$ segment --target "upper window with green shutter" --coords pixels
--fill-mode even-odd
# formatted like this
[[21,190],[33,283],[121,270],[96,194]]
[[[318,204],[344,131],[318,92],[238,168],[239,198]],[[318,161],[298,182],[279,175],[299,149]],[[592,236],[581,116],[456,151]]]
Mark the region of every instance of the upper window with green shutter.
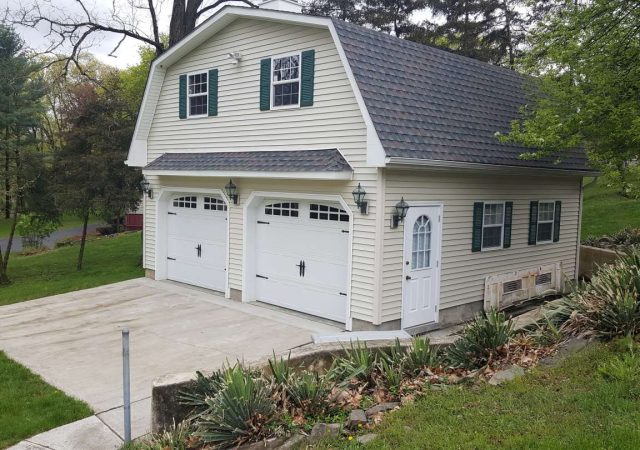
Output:
[[208,71],[193,73],[187,75],[187,107],[188,117],[204,116],[208,115]]
[[559,240],[560,212],[561,201],[538,201],[537,216],[533,219],[537,219],[536,224],[536,230],[535,242],[536,244],[556,242]]
[[273,57],[271,65],[271,109],[299,107],[300,103],[301,58],[300,53],[290,55]]

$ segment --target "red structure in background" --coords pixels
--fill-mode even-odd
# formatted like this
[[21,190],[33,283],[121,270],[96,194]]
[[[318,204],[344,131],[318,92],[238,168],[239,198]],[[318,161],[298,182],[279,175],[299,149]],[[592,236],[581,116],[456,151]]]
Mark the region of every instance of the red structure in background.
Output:
[[142,230],[143,226],[143,214],[125,214],[125,220],[124,224],[127,231]]

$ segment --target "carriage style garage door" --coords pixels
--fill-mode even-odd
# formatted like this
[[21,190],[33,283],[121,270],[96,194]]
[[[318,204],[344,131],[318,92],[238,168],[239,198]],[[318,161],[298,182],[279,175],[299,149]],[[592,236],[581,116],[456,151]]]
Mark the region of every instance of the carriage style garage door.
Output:
[[177,194],[170,199],[168,208],[167,245],[167,278],[173,280],[203,287],[219,291],[225,291],[226,270],[227,234],[227,206],[223,199],[213,194]]
[[259,205],[256,241],[256,299],[264,302],[345,323],[347,310],[349,215],[336,204],[311,201],[281,200],[268,200]]

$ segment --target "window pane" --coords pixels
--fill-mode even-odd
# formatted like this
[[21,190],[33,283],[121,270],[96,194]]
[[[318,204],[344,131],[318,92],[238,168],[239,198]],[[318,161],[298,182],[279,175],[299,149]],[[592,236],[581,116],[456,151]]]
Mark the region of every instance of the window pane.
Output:
[[538,212],[538,221],[553,221],[554,217],[554,202],[540,202]]
[[503,225],[503,214],[504,204],[494,204],[486,203],[484,207],[484,225]]
[[492,226],[483,228],[482,245],[483,248],[491,248],[500,247],[501,245],[502,226]]
[[431,222],[427,216],[420,216],[413,225],[412,246],[412,255],[411,268],[414,269],[430,268],[431,228]]
[[207,96],[205,95],[199,96],[189,97],[189,111],[190,115],[202,115],[207,113]]
[[548,222],[544,223],[539,223],[537,233],[537,242],[551,241],[552,239],[553,222]]

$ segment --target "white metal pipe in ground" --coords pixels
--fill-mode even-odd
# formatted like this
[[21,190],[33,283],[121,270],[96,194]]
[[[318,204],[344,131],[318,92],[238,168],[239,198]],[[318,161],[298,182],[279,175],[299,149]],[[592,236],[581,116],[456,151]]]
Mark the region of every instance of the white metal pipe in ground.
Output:
[[124,422],[124,442],[128,444],[131,440],[131,412],[130,389],[130,378],[129,349],[129,331],[127,327],[122,330],[122,344],[123,366],[123,380]]

